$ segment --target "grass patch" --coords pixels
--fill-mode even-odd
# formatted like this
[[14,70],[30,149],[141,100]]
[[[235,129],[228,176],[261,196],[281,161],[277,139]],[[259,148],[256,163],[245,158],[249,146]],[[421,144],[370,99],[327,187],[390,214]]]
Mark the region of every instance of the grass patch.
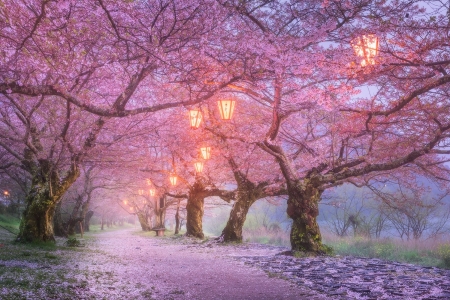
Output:
[[20,219],[14,216],[7,214],[0,214],[0,229],[6,230],[14,234],[18,234],[19,233]]
[[425,266],[432,266],[437,267],[450,268],[450,244],[441,244],[437,242],[411,241],[403,241],[387,239],[377,240],[373,240],[361,237],[351,238],[330,238],[326,239],[326,244],[333,247],[335,254],[360,257],[377,258],[386,260],[402,262]]

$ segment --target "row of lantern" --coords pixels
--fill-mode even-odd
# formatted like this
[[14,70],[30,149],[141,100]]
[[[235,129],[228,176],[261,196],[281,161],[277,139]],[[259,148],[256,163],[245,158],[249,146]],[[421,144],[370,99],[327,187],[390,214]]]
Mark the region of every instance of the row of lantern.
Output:
[[[211,147],[207,146],[203,147],[201,147],[200,150],[201,155],[204,160],[207,160],[211,158]],[[197,174],[200,173],[202,173],[204,166],[204,162],[202,161],[197,161],[195,162],[194,163],[194,167]],[[169,177],[169,180],[172,186],[175,186],[177,183],[178,176],[174,173],[171,173]]]
[[[221,119],[224,120],[231,120],[233,115],[234,110],[236,101],[234,100],[227,99],[223,100],[220,100],[217,102]],[[190,125],[192,129],[197,129],[200,125],[203,117],[200,109],[192,109],[190,110],[189,111],[189,117]]]
[[[200,148],[201,157],[205,160],[207,160],[211,158],[211,147],[207,146]],[[203,170],[204,165],[203,161],[196,161],[195,163],[194,161],[194,166],[196,173],[201,173]],[[172,186],[176,186],[178,178],[176,174],[172,172],[169,176],[169,180]],[[151,196],[155,196],[156,191],[154,188],[150,188],[152,189],[149,189],[149,195]],[[145,191],[143,189],[139,189],[138,192],[139,195],[144,195]],[[150,179],[146,179],[147,186],[148,185],[152,185],[151,181]]]
[[[362,57],[361,66],[373,65],[376,63],[374,58],[378,55],[379,49],[379,40],[377,36],[373,34],[369,34],[367,35],[363,35],[352,40],[351,43],[355,53],[357,56]],[[221,120],[231,120],[234,110],[236,101],[229,99],[226,99],[217,101]],[[200,109],[189,109],[189,115],[190,127],[193,129],[197,129],[200,125],[203,118],[202,113]]]
[[[156,192],[157,191],[153,188],[151,189],[149,189],[149,196],[155,196]],[[138,192],[139,195],[144,195],[145,193],[146,192],[142,189],[139,189]]]

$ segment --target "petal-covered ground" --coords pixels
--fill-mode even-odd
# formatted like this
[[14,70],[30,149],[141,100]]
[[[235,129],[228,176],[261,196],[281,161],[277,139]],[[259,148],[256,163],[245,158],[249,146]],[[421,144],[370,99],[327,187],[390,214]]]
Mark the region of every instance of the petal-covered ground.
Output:
[[3,243],[0,249],[0,294],[2,299],[440,299],[450,299],[450,271],[370,259],[346,257],[297,258],[278,254],[286,248],[254,244],[221,245],[211,241],[204,242],[183,237],[171,237],[157,238],[150,234],[141,232],[136,228],[105,232],[87,236],[84,248],[61,248],[51,251],[44,248],[36,248],[23,250],[23,246]]

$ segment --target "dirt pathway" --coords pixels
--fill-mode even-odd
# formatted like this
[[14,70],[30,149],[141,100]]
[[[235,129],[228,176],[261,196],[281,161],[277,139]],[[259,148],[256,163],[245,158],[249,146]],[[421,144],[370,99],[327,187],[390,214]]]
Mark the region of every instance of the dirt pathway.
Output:
[[99,296],[108,299],[303,299],[307,297],[312,299],[321,297],[312,297],[311,293],[301,289],[285,280],[269,276],[260,269],[248,266],[232,257],[239,256],[257,256],[272,255],[280,250],[275,248],[271,249],[240,246],[214,246],[206,244],[196,244],[195,240],[159,238],[144,237],[137,235],[137,229],[106,232],[95,236],[95,241],[88,242],[89,252],[77,266],[80,276],[84,274],[90,274],[87,284],[76,293],[81,297]]

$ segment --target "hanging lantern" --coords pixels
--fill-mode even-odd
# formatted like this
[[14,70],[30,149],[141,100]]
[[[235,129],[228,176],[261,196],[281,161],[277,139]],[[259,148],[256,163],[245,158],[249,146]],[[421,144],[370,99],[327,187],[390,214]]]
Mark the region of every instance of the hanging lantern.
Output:
[[126,206],[127,204],[127,200],[124,200],[123,202]]
[[373,34],[364,35],[356,38],[352,40],[351,44],[357,56],[362,57],[361,66],[374,65],[375,63],[375,58],[378,54],[379,48],[379,44],[378,37]]
[[195,109],[193,110],[189,110],[190,125],[192,129],[195,129],[199,128],[202,118],[202,114],[200,110],[199,109]]
[[156,189],[150,189],[149,192],[150,197],[151,196],[155,196],[156,191],[154,190]]
[[231,120],[234,110],[236,101],[234,100],[226,99],[228,100],[220,100],[219,99],[218,104],[220,115],[222,120]]
[[9,195],[9,191],[5,190],[3,193],[5,197],[8,197]]
[[144,190],[140,189],[139,188],[138,193],[139,195],[143,195],[144,194]]
[[200,148],[201,154],[204,160],[210,159],[211,155],[211,147],[202,147]]
[[195,162],[194,165],[195,169],[197,173],[201,173],[203,171],[204,163],[200,161],[199,162]]
[[177,176],[175,174],[171,174],[169,177],[170,182],[172,186],[175,186],[177,183]]
[[150,179],[146,179],[146,181],[147,185],[151,185],[152,183]]

